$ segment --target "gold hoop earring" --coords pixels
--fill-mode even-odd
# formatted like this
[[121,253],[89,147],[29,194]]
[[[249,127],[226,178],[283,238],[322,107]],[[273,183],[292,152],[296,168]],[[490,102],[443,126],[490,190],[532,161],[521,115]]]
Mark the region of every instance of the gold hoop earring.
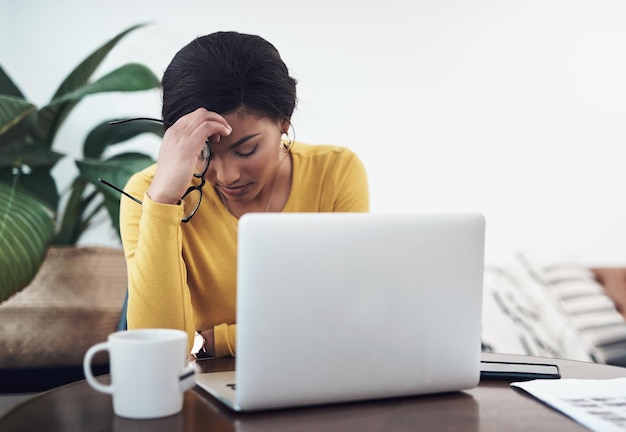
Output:
[[[289,137],[289,129],[288,131],[283,133],[283,135],[286,135],[286,139],[281,140],[280,149],[282,152],[286,153],[290,152],[294,144],[295,140]],[[292,126],[290,123],[290,127],[294,132],[293,134],[295,138],[295,131]]]

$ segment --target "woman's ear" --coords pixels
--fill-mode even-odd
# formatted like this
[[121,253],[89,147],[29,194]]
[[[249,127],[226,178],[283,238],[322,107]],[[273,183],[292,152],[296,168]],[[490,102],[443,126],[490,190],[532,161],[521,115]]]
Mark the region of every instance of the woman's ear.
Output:
[[290,126],[290,120],[288,119],[284,119],[279,121],[279,126],[282,134],[287,134],[289,130]]

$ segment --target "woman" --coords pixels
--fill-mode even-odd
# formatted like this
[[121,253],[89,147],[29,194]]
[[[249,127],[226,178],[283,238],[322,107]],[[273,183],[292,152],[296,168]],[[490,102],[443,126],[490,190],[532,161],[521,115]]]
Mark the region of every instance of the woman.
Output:
[[260,37],[232,32],[219,32],[195,39],[176,54],[163,76],[163,121],[166,128],[156,165],[133,175],[125,189],[131,196],[144,198],[141,206],[130,200],[122,200],[120,224],[129,277],[128,328],[160,327],[186,329],[192,348],[196,330],[203,335],[205,352],[212,356],[234,356],[236,352],[236,244],[238,219],[247,212],[363,212],[370,210],[366,173],[362,164],[352,152],[340,147],[307,145],[283,138],[290,130],[292,114],[296,105],[296,81],[292,78],[274,46]]

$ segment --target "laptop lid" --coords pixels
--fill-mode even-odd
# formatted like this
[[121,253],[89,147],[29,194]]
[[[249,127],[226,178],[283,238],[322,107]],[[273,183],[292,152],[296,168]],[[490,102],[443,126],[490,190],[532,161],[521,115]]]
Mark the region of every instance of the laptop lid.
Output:
[[479,382],[482,288],[485,218],[477,214],[279,213],[245,214],[239,221],[238,268],[236,391],[228,374],[199,374],[196,382],[238,410],[258,410],[452,391],[474,387]]

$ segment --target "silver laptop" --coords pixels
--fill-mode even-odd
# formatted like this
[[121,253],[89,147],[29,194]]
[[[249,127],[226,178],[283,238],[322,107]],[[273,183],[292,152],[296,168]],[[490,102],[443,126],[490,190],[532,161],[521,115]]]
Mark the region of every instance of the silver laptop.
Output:
[[482,284],[484,257],[485,220],[478,214],[272,213],[246,214],[240,219],[238,243],[237,343],[236,372],[197,373],[196,384],[236,411],[250,411],[456,391],[477,386],[480,373]]

